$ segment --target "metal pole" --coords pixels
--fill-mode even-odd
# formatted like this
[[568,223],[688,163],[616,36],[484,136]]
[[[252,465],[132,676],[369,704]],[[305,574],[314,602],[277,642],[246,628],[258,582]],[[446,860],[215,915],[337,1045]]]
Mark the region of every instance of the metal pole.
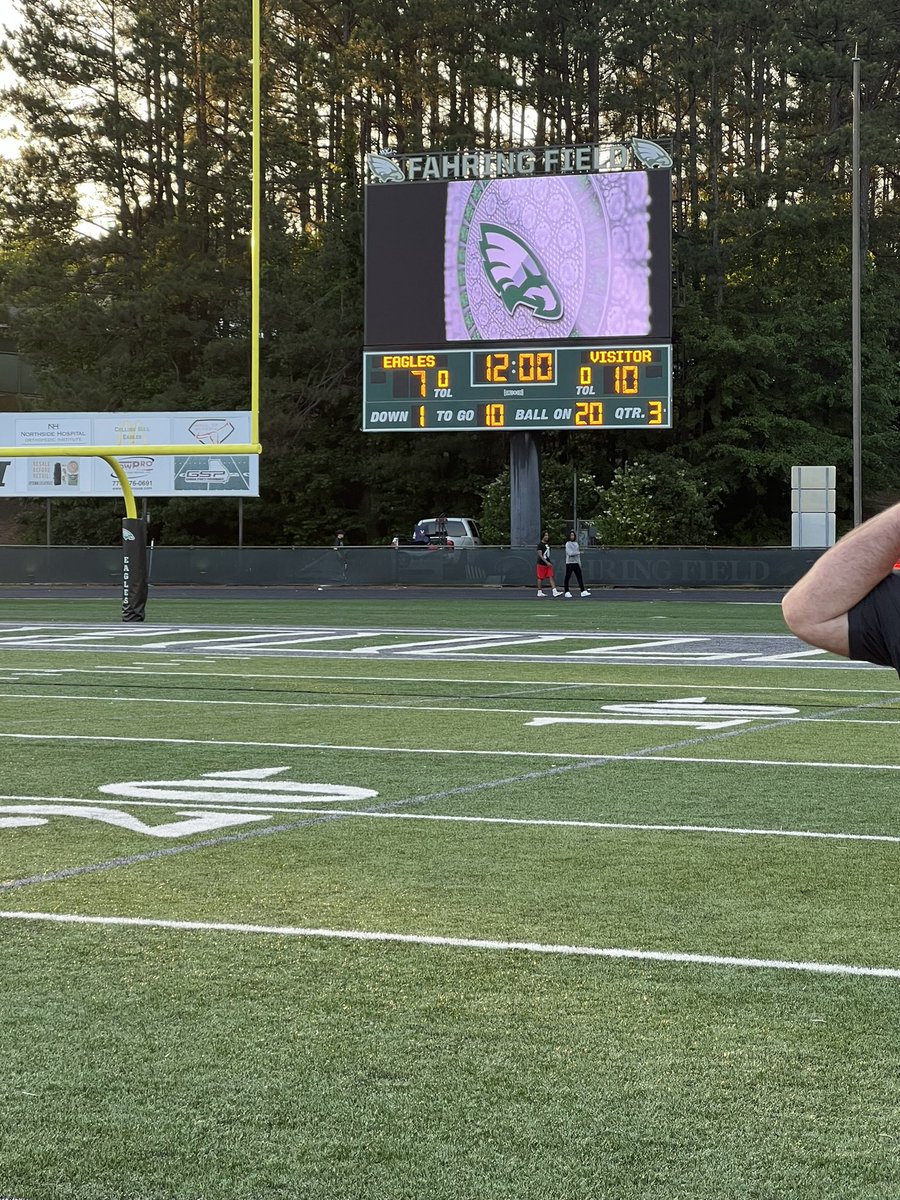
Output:
[[243,544],[243,527],[244,521],[243,498],[239,496],[238,501],[238,548],[242,548]]
[[852,150],[852,250],[851,273],[851,348],[852,370],[852,421],[853,487],[854,527],[862,522],[861,408],[861,320],[860,297],[861,261],[860,228],[860,61],[856,47],[852,64],[853,93]]
[[51,544],[51,501],[49,497],[47,497],[46,502],[46,544],[49,548]]
[[251,442],[259,443],[260,344],[261,330],[260,304],[261,276],[262,149],[261,122],[261,0],[252,0],[252,156],[251,179],[251,430]]

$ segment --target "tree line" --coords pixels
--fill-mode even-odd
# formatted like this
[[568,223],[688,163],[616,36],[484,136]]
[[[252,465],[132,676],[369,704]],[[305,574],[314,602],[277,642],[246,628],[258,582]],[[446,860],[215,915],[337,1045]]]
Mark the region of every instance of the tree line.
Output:
[[[731,543],[789,541],[790,467],[801,462],[837,465],[841,517],[852,513],[850,305],[851,63],[855,48],[861,63],[863,306],[863,486],[868,512],[895,494],[900,386],[897,321],[900,152],[900,11],[895,0],[726,0],[700,7],[689,0],[577,0],[450,5],[433,0],[263,0],[262,496],[245,507],[245,540],[258,543],[327,542],[339,526],[356,542],[383,541],[424,515],[451,510],[479,516],[501,486],[508,451],[504,434],[363,435],[360,424],[364,162],[370,151],[468,150],[650,138],[671,144],[673,157],[674,429],[543,434],[542,455],[548,471],[581,473],[606,490],[635,462],[658,481],[660,510],[681,500],[665,483],[678,477],[703,497],[715,538]],[[40,408],[101,410],[247,407],[249,393],[251,88],[250,0],[20,0],[21,22],[2,42],[2,56],[18,80],[0,95],[0,112],[19,126],[20,153],[0,160],[0,300],[9,326],[41,382]],[[168,542],[233,542],[233,504],[174,499],[156,505],[157,528]],[[112,540],[118,519],[108,504],[68,502],[55,520],[60,540]]]

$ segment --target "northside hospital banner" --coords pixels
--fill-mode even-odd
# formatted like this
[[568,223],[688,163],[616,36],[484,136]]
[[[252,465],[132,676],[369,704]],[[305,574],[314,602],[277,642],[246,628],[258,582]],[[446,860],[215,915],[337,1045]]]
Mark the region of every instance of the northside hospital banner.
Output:
[[[53,446],[55,451],[48,456],[13,458],[0,454],[0,497],[58,498],[122,496],[122,489],[112,468],[100,458],[66,456],[66,448],[97,446],[116,447],[116,455],[136,496],[188,496],[255,497],[259,495],[259,467],[257,455],[228,454],[229,442],[237,445],[250,443],[250,413],[246,411],[141,413],[0,413],[0,446],[19,448]],[[142,455],[141,446],[190,445],[196,443],[197,454]]]

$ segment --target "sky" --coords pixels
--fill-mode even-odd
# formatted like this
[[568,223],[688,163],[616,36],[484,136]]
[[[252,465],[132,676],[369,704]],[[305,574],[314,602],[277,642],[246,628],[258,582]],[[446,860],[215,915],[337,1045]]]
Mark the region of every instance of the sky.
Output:
[[[75,229],[86,236],[94,237],[110,228],[110,217],[106,205],[99,200],[94,188],[89,184],[81,184],[79,190],[84,219]],[[14,122],[0,110],[0,158],[11,158],[18,154],[20,143],[14,135]],[[20,23],[19,0],[0,0],[0,40],[5,39],[7,29],[12,32]],[[0,90],[14,82],[14,75],[0,63]]]

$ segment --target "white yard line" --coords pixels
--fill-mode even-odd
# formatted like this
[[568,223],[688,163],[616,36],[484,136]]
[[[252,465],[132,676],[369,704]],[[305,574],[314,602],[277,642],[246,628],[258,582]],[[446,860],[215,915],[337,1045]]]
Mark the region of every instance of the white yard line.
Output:
[[534,714],[562,716],[582,715],[589,718],[594,713],[569,710],[450,705],[429,705],[417,703],[415,697],[408,697],[409,703],[401,704],[339,702],[332,699],[317,701],[272,700],[246,700],[170,697],[153,697],[130,694],[126,696],[92,696],[63,694],[0,692],[0,699],[35,700],[45,704],[50,700],[76,702],[80,705],[91,703],[175,705],[248,708],[278,708],[288,710],[321,709],[379,711],[411,713],[470,713],[529,717]]
[[[720,652],[693,652],[673,653],[661,652],[650,649],[633,650],[623,646],[622,650],[625,660],[636,660],[637,664],[647,661],[660,662],[664,665],[692,665],[717,664],[725,660],[746,659],[747,655],[742,651]],[[620,661],[616,656],[619,648],[611,647],[598,649],[592,648],[567,652],[570,657],[581,656],[579,661],[592,663],[615,662]]]
[[[230,679],[287,680],[297,683],[325,681],[422,684],[487,685],[495,687],[520,686],[530,688],[547,687],[546,681],[539,679],[469,678],[464,676],[442,677],[430,673],[395,675],[343,673],[296,673],[237,671],[209,671],[195,668],[191,659],[192,670],[166,670],[167,677],[207,679],[215,678]],[[720,691],[857,695],[863,696],[882,695],[899,698],[900,688],[867,688],[842,686],[838,689],[813,686],[800,686],[700,683],[693,681],[689,687]],[[130,667],[101,665],[90,667],[35,668],[31,667],[9,668],[11,672],[23,678],[33,675],[56,674],[106,675],[117,674],[153,673],[170,664],[153,661]],[[588,681],[570,680],[552,683],[553,690],[614,689],[649,689],[677,691],[689,685],[667,682],[627,682],[603,683],[593,679]]]
[[[451,644],[432,643],[428,648],[419,650],[403,650],[404,655],[413,658],[448,653],[462,653],[470,651],[480,652],[486,649],[495,649],[503,647],[522,645],[530,645],[571,640],[571,634],[530,634],[524,636],[500,638],[496,637],[489,641],[473,642],[468,645],[462,642]],[[398,647],[385,647],[396,651]]]
[[29,741],[98,742],[154,744],[180,746],[238,747],[345,752],[439,756],[510,757],[634,763],[648,762],[775,767],[800,767],[820,769],[887,771],[900,771],[900,764],[843,762],[822,760],[803,760],[696,757],[644,753],[640,751],[625,754],[480,749],[458,749],[445,747],[406,747],[329,743],[152,737],[141,734],[137,736],[89,734],[15,733],[0,732],[0,739]]
[[[714,826],[704,825],[656,823],[611,822],[569,819],[500,817],[450,814],[429,814],[366,809],[339,809],[324,801],[319,805],[296,806],[288,801],[276,804],[259,801],[218,800],[213,796],[198,795],[195,802],[187,801],[142,800],[107,794],[91,798],[9,794],[0,794],[0,802],[13,802],[37,805],[50,804],[70,806],[127,808],[138,807],[177,809],[180,815],[197,816],[200,810],[252,813],[264,816],[304,815],[315,816],[323,815],[384,820],[393,820],[587,830],[618,832],[696,834],[900,844],[900,835],[854,833],[841,831],[796,830],[779,828]],[[0,806],[0,818],[5,810]]]
[[[0,634],[0,648],[35,649],[47,648],[56,649],[73,642],[80,644],[90,641],[116,639],[123,637],[129,642],[133,642],[137,637],[151,638],[170,636],[173,632],[206,635],[206,630],[202,628],[173,630],[169,629],[144,630],[139,628],[125,629],[114,629],[105,628],[90,632],[86,630],[60,634],[57,627],[48,627],[48,633],[36,634],[29,638],[11,637]],[[104,646],[93,646],[89,648],[101,651],[108,648]],[[127,649],[141,649],[141,646],[135,647],[129,645]],[[158,648],[161,643],[153,643],[153,648]],[[192,641],[201,640],[195,637]]]
[[472,633],[464,636],[455,636],[438,639],[432,638],[407,642],[388,642],[380,646],[354,648],[353,654],[377,653],[381,651],[430,654],[445,651],[459,651],[484,649],[507,645],[529,644],[533,642],[556,641],[566,640],[570,635],[563,634],[557,635],[507,635],[488,633]]
[[[343,627],[326,625],[306,626],[272,624],[261,628],[257,625],[220,625],[184,626],[176,624],[153,624],[153,636],[192,632],[211,634],[223,633],[228,634],[253,633],[257,635],[288,633],[340,633]],[[362,631],[370,634],[426,637],[521,636],[523,629],[476,630],[450,627],[442,628],[391,626],[371,626]],[[108,635],[139,636],[142,631],[138,629],[129,630],[115,625],[84,622],[48,622],[25,627],[36,630],[45,629],[51,634],[57,634],[61,628],[76,633],[94,631]],[[598,631],[568,630],[563,632],[568,637],[597,640],[623,638],[645,639],[652,642],[662,635],[639,631]],[[728,632],[701,632],[679,635],[698,640],[738,636],[754,641],[797,640],[788,632],[771,634]],[[0,622],[0,636],[18,627]]]
[[153,737],[149,736],[48,734],[10,733],[0,732],[0,739],[12,740],[114,742],[133,744],[138,742],[177,746],[249,747],[282,749],[375,752],[373,753],[436,755],[459,755],[590,760],[597,758],[597,754],[539,751],[450,749],[446,748],[377,747],[351,744],[308,743],[265,741]]
[[770,655],[759,655],[749,656],[747,661],[772,662],[787,661],[802,658],[821,656],[830,652],[820,649],[812,648],[808,649]]
[[[335,633],[322,632],[297,634],[287,631],[270,634],[259,631],[255,633],[231,637],[218,638],[211,644],[217,647],[224,647],[233,645],[240,649],[268,648],[277,649],[284,646],[290,646],[297,642],[317,643],[331,641],[354,640],[371,636],[366,632],[345,631]],[[163,648],[176,650],[185,646],[208,643],[206,638],[195,638],[183,641],[172,641],[155,644],[152,648],[157,649]],[[145,647],[135,646],[136,651]]]
[[[659,647],[675,645],[694,645],[707,639],[687,635],[678,637],[664,638],[644,637],[638,640],[632,638],[617,645],[602,645],[584,650],[569,652],[573,654],[608,653],[623,651],[652,651]],[[582,639],[569,635],[572,640],[598,640],[587,635]],[[620,636],[628,638],[629,634]]]
[[724,967],[749,968],[803,972],[816,974],[900,979],[900,969],[896,968],[797,960],[772,959],[606,947],[454,937],[373,931],[159,919],[153,918],[11,911],[0,911],[0,919],[19,921],[36,921],[60,924],[132,927],[190,932],[232,933],[289,938],[312,938],[364,942],[409,944],[468,950],[517,951],[526,953]]
[[[529,717],[553,716],[567,719],[572,723],[579,721],[596,724],[637,725],[672,725],[686,723],[662,719],[648,720],[627,719],[623,717],[598,717],[596,711],[459,705],[430,705],[418,703],[415,697],[407,697],[408,703],[398,704],[340,702],[334,699],[317,701],[275,700],[244,700],[172,697],[153,697],[130,694],[125,696],[110,696],[9,692],[0,692],[0,699],[35,700],[45,704],[51,700],[76,702],[81,706],[90,703],[137,705],[138,704],[283,709],[288,711],[318,709],[415,713],[482,714]],[[831,717],[826,714],[813,716],[767,717],[768,721],[793,725],[802,723],[823,724],[900,725],[900,719]],[[751,726],[746,732],[754,732]]]
[[[79,634],[69,638],[58,633],[19,641],[0,641],[11,648],[76,653],[99,650],[118,655],[136,650],[170,652],[174,647],[206,661],[228,662],[249,654],[255,657],[280,657],[302,662],[305,658],[336,659],[348,654],[373,659],[444,657],[444,661],[534,664],[553,666],[611,664],[640,666],[649,663],[687,667],[743,665],[769,669],[780,665],[780,655],[753,654],[752,648],[668,653],[653,650],[654,635],[594,634],[577,631],[548,635],[482,633],[453,634],[439,630],[426,641],[363,646],[348,651],[341,648],[297,648],[292,641],[327,642],[332,639],[338,642],[353,637],[372,640],[395,637],[406,632],[395,630],[367,630],[351,635],[345,631],[299,636],[286,629],[232,637],[205,636],[169,642],[133,644],[140,631]],[[783,664],[818,670],[863,671],[893,670],[834,657],[801,650],[787,653],[784,658],[802,660]],[[593,641],[597,645],[577,650],[531,654],[523,652],[494,653],[490,639],[502,639],[492,645],[507,648],[550,641]],[[635,649],[605,645],[609,640],[635,638]],[[714,642],[717,635],[693,635],[671,641]],[[785,640],[784,635],[744,635],[750,639]],[[146,633],[146,637],[168,636],[163,629]],[[105,644],[86,644],[90,638],[105,639]]]
[[[464,676],[442,677],[427,673],[419,675],[375,675],[304,673],[298,674],[210,671],[168,671],[173,676],[206,678],[270,679],[289,680],[299,683],[314,681],[426,683],[435,684],[514,686],[533,688],[546,686],[546,681],[539,679],[470,678]],[[812,686],[752,685],[705,684],[692,681],[689,687],[720,691],[755,692],[814,693],[868,696],[883,695],[898,698],[900,691],[898,687],[880,689],[842,686],[838,689]],[[553,683],[554,689],[631,689],[635,688],[677,691],[688,686],[669,682],[624,682],[606,683],[593,679],[581,682],[571,680]],[[96,667],[92,668],[60,668],[61,671],[90,674],[96,671],[131,670],[135,668]],[[158,669],[158,663],[142,665],[141,670]],[[20,673],[24,675],[28,673],[28,668],[23,668]]]
[[[320,709],[326,710],[379,711],[403,713],[485,714],[527,718],[535,716],[543,716],[597,721],[595,711],[563,710],[548,708],[492,706],[473,706],[456,704],[432,705],[419,703],[415,697],[407,697],[408,703],[390,704],[374,702],[357,703],[339,702],[333,699],[318,701],[270,700],[245,700],[169,697],[152,697],[139,695],[115,696],[93,696],[58,694],[0,693],[0,699],[38,700],[45,705],[49,700],[78,702],[80,706],[90,703],[177,705],[297,710]],[[665,720],[661,717],[651,722],[621,717],[603,718],[605,724],[678,725],[695,724],[691,722]],[[802,718],[781,718],[791,722]]]

